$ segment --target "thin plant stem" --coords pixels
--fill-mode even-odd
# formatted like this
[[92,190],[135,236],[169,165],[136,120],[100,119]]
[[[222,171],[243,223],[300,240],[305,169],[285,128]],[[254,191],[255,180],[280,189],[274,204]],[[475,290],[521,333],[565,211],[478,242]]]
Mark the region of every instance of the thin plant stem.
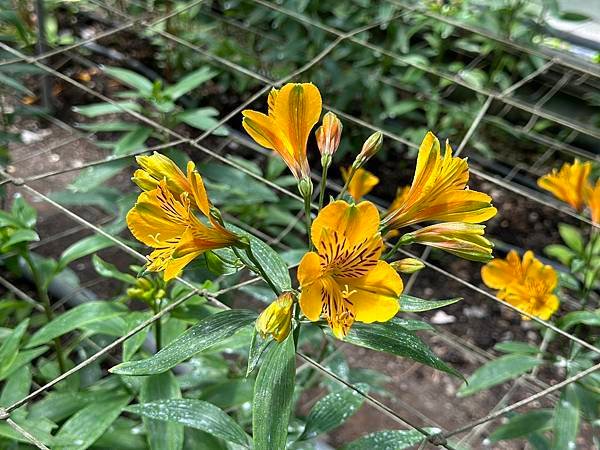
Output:
[[[156,353],[162,349],[162,322],[160,317],[159,319],[155,321],[155,325],[154,329],[155,333]],[[160,313],[161,309],[161,300],[155,298],[153,306],[153,310],[154,314]]]
[[382,258],[384,260],[386,260],[390,258],[394,255],[395,255],[397,251],[401,244],[401,239],[397,239],[396,243],[394,245]]
[[327,164],[323,166],[322,171],[322,175],[320,184],[319,205],[319,211],[323,208],[325,192],[326,188],[326,184],[328,169],[329,165]]
[[338,195],[337,199],[343,198],[342,197],[347,191],[349,184],[354,176],[356,171],[354,167],[355,166],[351,166],[350,171],[348,175],[348,177],[344,185]]
[[311,228],[312,224],[311,209],[311,196],[307,194],[304,198],[304,210],[306,225],[306,229],[308,245],[308,250],[312,250],[313,247],[311,237]]
[[[46,287],[42,281],[40,274],[29,253],[26,251],[21,255],[29,267],[35,284],[38,296],[41,301],[48,322],[51,322],[54,318],[54,314],[50,303],[50,299]],[[54,339],[54,345],[58,363],[61,374],[63,374],[67,371],[64,353],[59,336]]]
[[[260,263],[256,258],[252,251],[250,243],[245,249],[246,254],[250,260],[254,265],[256,270],[277,296],[281,295],[281,291],[270,278]],[[239,256],[239,252],[234,246],[234,253]]]

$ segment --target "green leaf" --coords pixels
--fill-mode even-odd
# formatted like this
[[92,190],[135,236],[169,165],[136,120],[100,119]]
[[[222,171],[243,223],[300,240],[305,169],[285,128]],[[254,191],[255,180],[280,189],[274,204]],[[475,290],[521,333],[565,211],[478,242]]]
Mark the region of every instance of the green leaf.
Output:
[[147,359],[122,363],[110,369],[110,372],[123,375],[146,375],[162,373],[183,361],[231,336],[240,329],[252,323],[256,318],[256,312],[245,310],[227,310],[212,315],[199,322],[153,356]]
[[238,378],[236,379],[229,379],[223,382],[216,382],[209,386],[203,389],[199,399],[206,401],[220,408],[227,410],[231,408],[235,408],[252,401],[254,386],[254,379]]
[[52,450],[83,450],[89,447],[105,432],[121,413],[124,407],[130,402],[130,396],[120,396],[115,398],[110,398],[90,404],[86,406],[68,419],[62,426],[56,435],[56,439],[65,442],[78,443],[75,445],[54,446]]
[[59,259],[59,270],[65,267],[72,262],[76,260],[116,244],[110,239],[103,235],[92,235],[78,241],[64,250]]
[[205,431],[214,436],[239,445],[248,448],[249,438],[241,427],[221,409],[207,402],[195,399],[169,399],[129,406],[126,410],[152,419],[166,421]]
[[[355,414],[362,405],[365,397],[348,388],[343,388],[325,396],[321,399],[312,407],[306,420],[305,428],[298,440],[305,440],[314,438],[320,434],[325,433],[341,425],[350,417]],[[356,386],[364,393],[368,393],[368,386],[362,384]]]
[[[287,266],[279,254],[268,245],[261,240],[250,234],[238,227],[227,223],[227,228],[240,235],[248,237],[253,255],[264,270],[267,275],[270,279],[280,291],[291,290],[291,280]],[[249,259],[245,252],[240,252],[241,258],[244,264],[251,268],[255,273],[260,274],[256,269],[251,259]]]
[[[392,320],[384,323],[376,323],[366,324],[358,322],[354,323],[344,341],[360,346],[402,357],[406,357],[421,363],[455,376],[463,378],[459,372],[445,364],[440,358],[436,356],[428,346],[414,334],[403,327],[396,320]],[[326,327],[324,332],[331,333],[329,327]]]
[[462,298],[455,298],[443,300],[427,300],[403,294],[399,297],[400,307],[400,312],[422,312],[440,308],[450,305],[462,300]]
[[139,127],[140,124],[121,121],[112,121],[110,122],[95,123],[85,124],[85,123],[76,125],[80,128],[87,131],[96,132],[116,132],[131,131]]
[[523,342],[513,341],[506,341],[508,342],[497,343],[493,348],[497,350],[506,353],[513,353],[530,354],[537,355],[541,350],[537,347],[532,346]]
[[98,274],[104,277],[109,278],[113,278],[123,282],[127,284],[136,284],[136,278],[129,274],[121,272],[116,268],[116,266],[101,259],[98,255],[94,254],[92,257],[92,261],[94,268]]
[[544,251],[548,256],[557,260],[563,264],[569,266],[571,262],[576,255],[572,250],[567,247],[563,245],[556,244],[552,244],[545,247]]
[[137,73],[130,70],[112,67],[104,67],[102,70],[110,76],[135,89],[146,95],[152,94],[153,83],[145,77]]
[[207,67],[203,67],[183,77],[180,81],[173,85],[164,89],[163,94],[176,101],[178,98],[196,88],[205,82],[217,75],[217,73]]
[[43,346],[34,349],[26,350],[19,351],[16,356],[11,366],[5,371],[0,371],[0,382],[10,376],[17,371],[22,367],[26,365],[39,356],[43,354],[48,350],[48,346]]
[[107,103],[99,103],[82,106],[73,107],[73,111],[82,115],[92,118],[108,114],[123,113],[129,110],[137,112],[141,112],[141,106],[135,102],[131,101],[124,101],[120,102],[115,102],[115,104]]
[[77,177],[68,187],[68,191],[73,191],[77,193],[88,192],[92,191],[99,186],[122,171],[126,167],[131,163],[126,160],[116,160],[87,168],[81,171]]
[[554,432],[552,446],[552,450],[565,450],[577,448],[576,441],[579,429],[580,417],[579,407],[576,394],[572,386],[568,386],[562,393],[559,401],[555,408],[553,424],[552,428]]
[[[0,406],[7,407],[27,396],[30,391],[32,380],[31,368],[26,364],[14,372],[7,380],[2,390],[2,393],[0,397]],[[23,407],[16,410],[11,413],[11,418],[18,420],[24,419],[27,414],[24,407]]]
[[458,391],[458,395],[462,397],[467,396],[496,385],[515,378],[527,372],[541,364],[541,360],[533,356],[518,354],[509,354],[496,359],[487,363],[478,369],[468,378],[467,383]]
[[[122,361],[130,361],[134,355],[143,344],[151,328],[147,327],[144,329],[139,331],[123,343],[122,354]],[[127,327],[126,332],[129,332],[151,317],[150,312],[140,312],[138,313],[131,313],[126,316],[125,321]]]
[[254,370],[257,367],[260,360],[265,351],[274,340],[271,338],[263,339],[259,333],[254,328],[254,332],[251,340],[249,349],[248,354],[248,363],[247,367],[246,376],[249,376]]
[[489,437],[490,443],[495,443],[501,440],[513,439],[526,436],[535,431],[544,431],[548,429],[552,418],[552,410],[537,410],[517,415],[509,419],[509,421],[495,429],[493,433]]
[[124,313],[125,309],[120,305],[106,301],[95,301],[79,305],[59,316],[39,329],[31,338],[27,346],[29,348],[43,344],[57,337],[84,326],[91,323],[108,319]]
[[29,319],[25,319],[13,330],[9,337],[5,339],[0,348],[0,374],[6,374],[16,361],[20,342],[29,324]]
[[590,326],[600,326],[600,312],[584,311],[573,311],[560,318],[557,325],[562,329],[566,331],[574,326],[578,324],[582,324]]
[[[143,418],[144,425],[147,432],[149,445],[151,450],[177,450],[183,448],[183,426],[177,423],[160,420],[155,420],[144,415]],[[153,375],[144,379],[140,392],[139,401],[144,404],[147,404],[156,401],[162,401],[174,399],[181,399],[181,394],[178,383],[172,372],[168,371],[161,374]]]
[[[422,442],[426,437],[417,430],[384,430],[368,434],[344,446],[342,450],[401,450],[408,449]],[[441,430],[434,428],[427,428],[424,430],[431,434],[439,433]]]
[[252,425],[254,450],[263,450],[284,449],[286,445],[289,419],[292,411],[293,396],[295,381],[295,351],[293,337],[289,336],[281,343],[271,346],[263,361],[258,373],[255,384],[253,406]]
[[115,145],[112,153],[116,156],[122,156],[135,151],[136,152],[143,150],[146,141],[152,133],[152,129],[147,127],[139,127],[124,135]]
[[[219,113],[215,108],[209,107],[190,110],[187,110],[176,115],[177,120],[195,128],[205,131],[211,129],[219,123],[217,118]],[[220,126],[211,133],[218,136],[227,136],[228,134],[227,128],[223,126]]]
[[33,230],[27,229],[20,229],[13,232],[5,242],[4,242],[0,251],[5,252],[12,246],[20,243],[25,242],[39,241],[39,237],[37,233]]
[[560,236],[567,245],[570,248],[577,253],[580,254],[583,252],[585,246],[583,238],[580,232],[576,227],[562,223],[558,227]]

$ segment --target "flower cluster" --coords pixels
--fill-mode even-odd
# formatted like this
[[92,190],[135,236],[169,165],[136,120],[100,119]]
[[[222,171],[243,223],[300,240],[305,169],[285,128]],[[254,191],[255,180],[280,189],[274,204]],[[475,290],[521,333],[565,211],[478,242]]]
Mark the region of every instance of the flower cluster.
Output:
[[[137,160],[142,169],[137,169],[132,179],[143,191],[139,196],[135,205],[127,214],[127,224],[135,238],[155,250],[148,256],[149,264],[147,268],[150,271],[164,271],[165,281],[175,278],[191,261],[206,251],[232,246],[239,242],[238,236],[226,229],[215,215],[207,196],[202,178],[191,161],[187,164],[187,175],[180,170],[175,163],[165,156],[155,152],[152,156],[138,156]],[[195,214],[196,209],[208,220],[202,222]]]
[[[455,158],[448,143],[442,157],[439,140],[431,133],[427,134],[420,147],[412,186],[398,189],[398,195],[383,218],[374,203],[361,200],[380,180],[363,167],[382,147],[382,132],[373,133],[366,141],[350,167],[341,171],[346,184],[338,197],[323,206],[327,170],[340,143],[343,126],[334,113],[326,113],[315,133],[316,144],[320,151],[323,172],[318,215],[311,223],[312,185],[307,154],[308,140],[321,115],[322,104],[320,91],[311,83],[286,85],[269,93],[267,114],[250,110],[243,111],[243,127],[257,143],[278,153],[297,180],[299,190],[305,201],[309,249],[301,260],[297,273],[299,291],[283,292],[259,317],[255,325],[261,334],[282,342],[293,328],[293,317],[300,319],[300,312],[310,321],[325,320],[337,338],[345,338],[355,321],[367,323],[389,321],[399,310],[403,284],[399,273],[411,273],[421,269],[423,264],[413,258],[388,263],[383,255],[387,240],[399,235],[396,245],[419,243],[442,249],[464,258],[485,262],[491,257],[492,245],[483,235],[485,226],[479,224],[497,214],[488,194],[467,189],[469,174],[466,159]],[[137,157],[141,168],[135,172],[133,179],[143,191],[127,217],[129,228],[137,239],[154,249],[148,257],[150,271],[164,271],[164,280],[175,278],[187,264],[204,252],[226,247],[241,247],[253,259],[247,242],[226,228],[218,211],[210,204],[202,179],[190,161],[185,174],[167,157],[156,153],[151,156]],[[428,226],[402,234],[397,230],[429,222]],[[268,274],[258,265],[256,269],[263,277]]]
[[[554,293],[558,283],[558,277],[556,272],[551,266],[545,265],[535,257],[532,251],[527,251],[522,258],[513,250],[507,255],[506,259],[494,259],[482,268],[481,273],[483,281],[488,287],[498,290],[497,297],[509,303],[524,312],[546,320],[558,309],[559,303],[558,297]],[[523,315],[523,319],[530,318]]]
[[559,170],[554,169],[548,174],[543,176],[538,179],[538,185],[542,188],[552,193],[555,197],[569,205],[578,212],[582,212],[586,206],[589,210],[593,223],[600,224],[600,179],[596,180],[594,185],[590,179],[590,175],[592,170],[592,162],[581,163],[577,158],[572,164],[566,163]]

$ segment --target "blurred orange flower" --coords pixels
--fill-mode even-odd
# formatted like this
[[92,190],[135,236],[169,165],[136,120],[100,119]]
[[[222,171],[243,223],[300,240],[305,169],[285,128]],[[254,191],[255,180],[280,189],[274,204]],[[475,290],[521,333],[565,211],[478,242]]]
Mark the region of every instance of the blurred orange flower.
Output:
[[560,170],[554,169],[548,174],[543,176],[538,179],[538,186],[550,192],[558,199],[565,202],[578,211],[582,210],[584,204],[586,189],[589,184],[588,177],[592,168],[591,162],[582,163],[576,159],[573,164],[565,163]]
[[[559,306],[559,299],[554,293],[558,283],[558,277],[556,272],[550,265],[545,265],[534,256],[533,252],[527,251],[522,258],[513,250],[503,259],[496,258],[484,266],[480,271],[484,282],[488,287],[499,290],[496,297],[509,303],[524,312],[545,320],[549,319]],[[527,315],[522,318],[528,320]]]
[[[379,182],[379,178],[372,173],[362,168],[358,168],[354,172],[347,188],[348,192],[357,203],[374,188]],[[342,166],[341,171],[343,180],[347,182],[352,172],[352,168],[343,168]]]

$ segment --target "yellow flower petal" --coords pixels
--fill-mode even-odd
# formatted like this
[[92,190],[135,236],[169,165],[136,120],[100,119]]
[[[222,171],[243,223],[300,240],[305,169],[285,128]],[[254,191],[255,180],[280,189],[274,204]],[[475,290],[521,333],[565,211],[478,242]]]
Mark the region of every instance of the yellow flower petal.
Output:
[[565,202],[578,211],[582,210],[586,193],[586,189],[589,184],[588,178],[592,168],[591,162],[582,163],[576,159],[573,164],[564,163],[559,172],[554,168],[552,172],[538,179],[538,184],[541,188],[549,191],[557,198]]
[[352,284],[348,285],[348,289],[353,293],[348,297],[352,304],[355,315],[355,320],[368,323],[376,322],[384,322],[389,320],[396,315],[400,307],[398,299],[403,289],[403,284],[401,278],[393,268],[387,263],[383,261],[379,261],[375,269],[370,272],[365,276],[357,280],[352,280]]
[[356,244],[372,237],[378,230],[380,221],[378,210],[372,203],[365,201],[355,205],[350,205],[343,201],[334,201],[321,210],[312,225],[311,232],[311,238],[313,243],[318,247],[323,229],[328,229],[337,231],[339,235],[344,236],[350,245]]
[[[355,172],[348,186],[348,192],[356,202],[360,201],[367,194],[379,183],[379,178],[370,172],[362,168],[358,168]],[[350,174],[350,169],[341,168],[342,176],[345,182],[346,182]]]
[[273,89],[269,95],[268,102],[268,115],[250,110],[243,111],[243,127],[258,144],[276,151],[284,160],[296,178],[300,179],[308,177],[310,174],[306,152],[307,141],[312,129],[319,119],[322,107],[321,95],[316,87],[310,83],[297,84],[289,83],[278,90]]
[[469,176],[467,160],[452,156],[452,150],[447,142],[443,158],[441,154],[439,141],[432,133],[428,133],[420,146],[415,174],[412,184],[407,193],[403,193],[393,204],[383,221],[384,227],[389,231],[426,221],[446,221],[476,223],[482,222],[494,216],[497,211],[491,204],[491,198],[486,194],[466,189]]
[[184,192],[189,192],[190,188],[189,183],[185,175],[173,161],[160,153],[154,152],[151,156],[142,155],[135,158],[145,174],[141,174],[139,170],[134,173],[133,181],[143,190],[147,190],[156,188],[159,182],[165,178],[168,188],[174,195],[178,196]]
[[146,245],[156,247],[162,243],[180,237],[188,227],[189,219],[189,201],[184,194],[178,201],[168,189],[165,181],[161,181],[158,188],[151,191],[143,192],[139,197],[137,202],[127,215],[127,224],[134,237]]
[[294,298],[292,292],[284,292],[260,314],[256,322],[256,329],[264,339],[267,335],[271,335],[277,342],[283,342],[290,332],[292,327],[292,317]]
[[590,183],[586,188],[585,193],[585,202],[590,211],[591,218],[594,223],[600,224],[600,179],[598,179],[593,187]]

